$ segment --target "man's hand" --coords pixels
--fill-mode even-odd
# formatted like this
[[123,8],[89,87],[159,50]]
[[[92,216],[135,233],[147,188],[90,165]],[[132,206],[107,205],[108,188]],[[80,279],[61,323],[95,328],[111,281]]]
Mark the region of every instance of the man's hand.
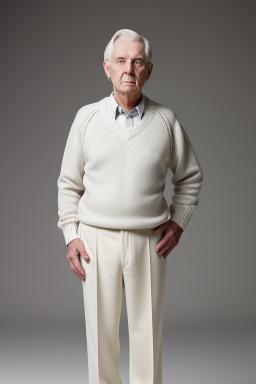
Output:
[[84,259],[85,261],[89,262],[90,258],[81,239],[77,238],[68,243],[68,250],[67,259],[70,265],[70,267],[73,271],[81,280],[85,281],[85,272],[81,264],[80,259],[80,254]]
[[168,220],[168,221],[154,228],[152,228],[152,232],[154,233],[163,232],[164,234],[163,238],[161,240],[156,246],[156,252],[158,253],[159,257],[163,256],[165,259],[173,249],[179,242],[179,240],[183,231],[183,229],[175,222]]

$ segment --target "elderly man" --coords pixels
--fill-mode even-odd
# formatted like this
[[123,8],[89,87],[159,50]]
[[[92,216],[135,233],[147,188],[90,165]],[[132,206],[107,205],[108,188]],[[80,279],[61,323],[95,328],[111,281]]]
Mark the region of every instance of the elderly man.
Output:
[[[130,354],[130,383],[162,384],[162,323],[167,257],[177,244],[192,215],[198,206],[198,197],[202,184],[203,174],[191,143],[176,115],[171,109],[154,101],[142,93],[143,86],[150,77],[153,68],[151,48],[147,39],[128,29],[116,31],[105,49],[103,65],[106,74],[113,86],[113,91],[109,96],[79,108],[71,127],[64,152],[58,183],[58,227],[62,230],[68,250],[67,258],[73,271],[82,281],[85,315],[88,361],[89,384],[120,384],[121,380],[119,372],[120,347],[119,338],[119,328],[123,290],[126,298]],[[172,170],[174,191],[169,207],[164,196],[165,181],[168,168]]]

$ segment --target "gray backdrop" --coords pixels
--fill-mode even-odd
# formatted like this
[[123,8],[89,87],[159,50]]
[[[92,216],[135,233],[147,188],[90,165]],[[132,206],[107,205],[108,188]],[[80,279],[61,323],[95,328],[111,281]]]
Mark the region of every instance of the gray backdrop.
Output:
[[[1,158],[2,175],[1,200],[1,317],[3,334],[7,339],[25,329],[41,331],[65,328],[66,335],[74,328],[81,334],[81,348],[85,348],[84,314],[81,281],[70,269],[66,257],[67,251],[62,233],[57,227],[57,181],[67,136],[76,112],[83,105],[94,102],[110,94],[112,87],[103,70],[103,54],[106,44],[118,29],[129,28],[148,38],[152,44],[154,68],[150,79],[143,89],[145,94],[175,111],[190,138],[204,173],[204,181],[199,200],[199,205],[178,245],[168,257],[164,320],[165,327],[198,327],[202,329],[209,326],[255,326],[256,313],[255,250],[255,106],[255,3],[251,1],[149,1],[121,3],[117,1],[88,3],[84,1],[8,1],[1,4],[2,45]],[[171,172],[169,170],[165,194],[168,204],[172,195]],[[121,323],[126,321],[124,306]]]

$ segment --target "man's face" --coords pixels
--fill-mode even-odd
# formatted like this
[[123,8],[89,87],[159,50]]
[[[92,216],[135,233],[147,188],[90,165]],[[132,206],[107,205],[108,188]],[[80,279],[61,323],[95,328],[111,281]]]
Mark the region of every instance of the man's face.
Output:
[[115,91],[124,94],[137,94],[141,92],[145,82],[150,76],[152,71],[153,65],[152,63],[146,64],[144,53],[143,45],[141,42],[118,39],[114,44],[109,64],[104,61],[103,63],[104,69],[108,77],[110,77]]

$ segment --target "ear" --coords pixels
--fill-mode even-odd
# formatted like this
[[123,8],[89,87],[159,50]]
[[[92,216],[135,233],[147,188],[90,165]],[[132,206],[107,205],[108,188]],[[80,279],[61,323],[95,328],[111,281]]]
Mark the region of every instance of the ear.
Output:
[[103,61],[103,64],[104,70],[108,78],[110,78],[110,67],[108,62],[107,61]]
[[151,75],[153,68],[153,63],[149,63],[148,66],[148,71],[146,79],[147,77],[147,81]]

